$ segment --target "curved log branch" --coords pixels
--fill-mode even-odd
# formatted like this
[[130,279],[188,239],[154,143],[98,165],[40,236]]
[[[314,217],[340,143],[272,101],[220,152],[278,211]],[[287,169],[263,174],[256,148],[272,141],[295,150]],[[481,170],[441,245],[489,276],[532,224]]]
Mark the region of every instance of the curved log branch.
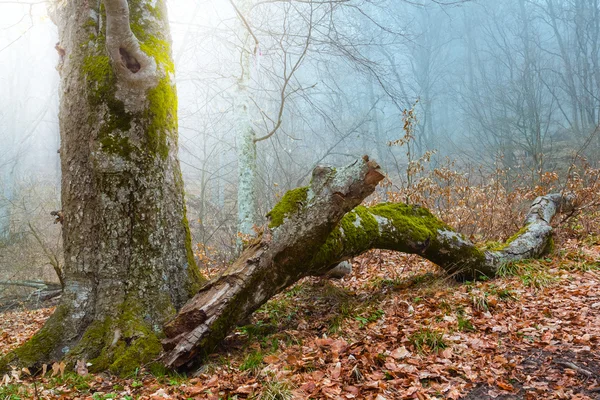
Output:
[[420,255],[436,264],[449,273],[461,279],[476,279],[483,276],[494,277],[499,266],[505,263],[530,258],[538,258],[547,252],[553,245],[551,221],[556,212],[567,212],[573,210],[575,197],[571,195],[562,195],[557,193],[539,197],[533,203],[526,217],[523,228],[506,242],[492,250],[480,249],[464,236],[457,233],[433,215],[425,208],[398,203],[392,204],[380,204],[370,208],[359,206],[345,216],[313,259],[310,265],[311,274],[318,275],[326,274],[341,261],[355,256],[374,248],[391,250]]

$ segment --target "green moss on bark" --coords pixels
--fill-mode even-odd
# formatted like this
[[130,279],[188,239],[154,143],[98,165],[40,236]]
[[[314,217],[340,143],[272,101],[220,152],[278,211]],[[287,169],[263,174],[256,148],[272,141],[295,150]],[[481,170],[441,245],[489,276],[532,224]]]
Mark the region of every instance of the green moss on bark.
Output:
[[96,29],[98,24],[97,20],[91,17],[87,19],[84,25],[85,27],[90,28]]
[[304,207],[307,199],[309,187],[301,187],[288,191],[269,213],[266,216],[270,219],[269,228],[275,228],[283,224],[284,220]]
[[508,245],[515,241],[516,240],[521,236],[527,232],[530,224],[526,224],[526,225],[522,227],[519,231],[506,240],[506,245]]
[[[100,121],[90,121],[90,125],[99,124],[98,139],[104,151],[129,160],[134,153],[153,157],[158,156],[164,160],[168,155],[170,137],[175,147],[177,143],[177,97],[175,88],[171,81],[171,76],[174,72],[174,65],[171,55],[171,47],[167,37],[163,36],[160,20],[164,6],[162,2],[153,8],[146,2],[131,1],[130,6],[131,28],[140,42],[140,49],[154,59],[163,76],[153,88],[149,89],[147,94],[148,106],[145,112],[135,115],[127,112],[122,101],[116,99],[117,79],[106,51],[104,29],[95,36],[95,47],[85,49],[93,54],[85,56],[82,71],[88,90],[88,102],[94,107],[106,105],[107,109]],[[137,147],[127,136],[134,122],[150,121],[144,131],[147,143]],[[86,25],[94,36],[98,23],[90,18]],[[148,13],[156,18],[147,18]],[[146,160],[147,156],[140,159]]]
[[141,366],[156,359],[162,350],[162,346],[158,337],[153,332],[134,339],[127,347],[123,341],[116,346],[122,348],[117,352],[115,351],[118,355],[109,368],[110,371],[121,376],[125,376],[133,374]]
[[111,66],[109,57],[106,55],[89,55],[84,58],[82,69],[87,85],[88,93],[88,101],[93,105],[97,105],[104,101],[108,100],[108,96],[112,95],[113,93],[116,80]]
[[[146,113],[146,117],[151,121],[146,131],[148,144],[150,151],[164,159],[168,156],[169,148],[168,138],[171,134],[175,139],[177,132],[177,97],[175,89],[168,76],[160,80],[155,88],[149,90],[147,95],[149,104]],[[178,145],[176,139],[174,145]]]
[[318,268],[330,265],[339,261],[340,254],[350,253],[359,253],[368,248],[374,239],[378,238],[379,232],[379,227],[377,221],[368,208],[361,206],[357,206],[354,210],[346,214],[341,220],[337,228],[332,231],[313,259],[312,264]]
[[196,294],[204,284],[206,280],[200,272],[196,263],[192,247],[192,239],[187,216],[186,208],[184,205],[184,210],[182,222],[185,230],[185,243],[188,267],[187,265],[188,275],[188,284],[187,291],[190,298]]
[[376,220],[366,207],[362,206],[357,206],[353,211],[346,214],[339,223],[343,231],[344,240],[349,247],[355,248],[370,242],[372,238],[379,234],[379,228]]
[[128,1],[130,13],[130,26],[132,31],[140,42],[146,42],[151,35],[151,32],[154,32],[162,38],[163,38],[161,22],[164,20],[165,6],[164,1],[160,0],[156,0],[154,7],[148,1],[142,0],[130,0]]
[[145,41],[140,43],[140,49],[146,53],[149,56],[154,58],[158,66],[162,66],[164,68],[164,72],[168,74],[170,73],[174,73],[174,63],[171,56],[171,47],[168,41],[160,39],[155,36],[149,36]]
[[553,237],[554,236],[549,235],[548,240],[545,247],[543,251],[543,254],[550,254],[554,252],[555,248],[555,241]]
[[91,362],[90,371],[95,372],[108,370],[120,376],[128,376],[141,366],[156,359],[162,350],[159,335],[144,319],[141,307],[130,301],[122,305],[117,318],[107,318],[102,321],[94,321],[86,330],[77,345],[68,355],[67,359],[72,363],[76,360],[84,358]]
[[99,107],[106,106],[106,110],[101,121],[90,120],[90,125],[99,123],[98,139],[104,151],[110,154],[118,155],[125,159],[130,159],[132,153],[138,150],[132,145],[126,134],[131,128],[134,116],[126,111],[123,102],[115,98],[116,86],[116,78],[107,55],[87,55],[84,60],[82,71],[87,87],[89,104],[93,107]]
[[520,230],[510,237],[504,242],[495,242],[487,243],[485,247],[486,250],[495,251],[501,251],[507,248],[507,247],[521,236],[527,232],[529,228],[529,224],[527,224],[520,229]]
[[[461,242],[459,235],[432,214],[425,208],[398,203],[377,205],[369,208],[359,206],[344,216],[336,229],[332,231],[311,262],[312,268],[317,271],[321,268],[330,266],[340,261],[341,257],[354,256],[374,247],[399,251],[403,252],[420,254],[449,271],[460,269],[462,265],[482,265],[485,261],[485,254],[474,246],[465,245],[468,241]],[[440,235],[443,231],[448,231],[449,235]]]
[[155,60],[157,67],[164,75],[155,87],[148,91],[147,96],[149,104],[144,116],[150,120],[146,133],[149,150],[164,159],[168,156],[169,146],[168,138],[172,138],[173,146],[177,146],[177,97],[175,87],[170,80],[175,69],[171,54],[171,46],[168,38],[163,33],[162,21],[165,5],[159,0],[153,8],[147,1],[129,1],[130,15],[130,24],[132,31],[139,41],[141,50]]
[[109,334],[111,323],[110,317],[103,321],[95,321],[88,326],[78,344],[71,351],[68,356],[68,360],[71,364],[80,359],[87,359],[92,364],[91,367],[92,371],[100,371],[107,370],[110,365],[108,357],[101,357]]
[[433,236],[437,235],[438,230],[453,230],[437,218],[426,208],[418,206],[399,203],[383,203],[370,208],[369,211],[373,214],[384,218],[391,222],[395,229],[400,232],[410,232],[410,240],[417,242],[425,242]]

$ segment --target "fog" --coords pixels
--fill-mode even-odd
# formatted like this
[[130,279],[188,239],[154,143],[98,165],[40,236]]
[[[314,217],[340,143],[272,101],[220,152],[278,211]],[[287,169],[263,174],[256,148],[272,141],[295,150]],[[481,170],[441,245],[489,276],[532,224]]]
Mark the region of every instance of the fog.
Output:
[[[172,1],[168,3],[179,99],[180,154],[195,242],[232,253],[236,236],[240,146],[239,109],[240,96],[244,96],[250,127],[256,141],[256,176],[254,182],[255,224],[263,223],[266,212],[285,191],[306,183],[315,164],[343,165],[365,154],[379,161],[394,185],[404,185],[409,162],[428,156],[427,169],[455,159],[457,168],[475,166],[490,170],[499,167],[528,174],[534,184],[544,173],[565,171],[577,157],[595,165],[599,157],[600,87],[600,4],[599,0],[410,1],[388,0],[316,1]],[[58,109],[59,102],[57,32],[46,12],[47,3],[0,2],[0,237],[9,240],[22,231],[29,213],[40,212],[40,218],[52,219],[46,212],[60,207],[60,192]],[[405,136],[405,110],[412,110],[416,120],[407,145],[396,142]],[[243,94],[239,84],[244,71],[249,72]]]

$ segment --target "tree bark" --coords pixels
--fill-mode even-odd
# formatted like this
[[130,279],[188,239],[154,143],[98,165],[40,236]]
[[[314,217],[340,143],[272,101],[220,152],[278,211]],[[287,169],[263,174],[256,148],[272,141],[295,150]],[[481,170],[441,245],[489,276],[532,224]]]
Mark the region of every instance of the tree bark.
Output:
[[59,30],[61,61],[58,68],[61,76],[60,124],[61,140],[63,232],[65,259],[65,288],[61,303],[43,328],[28,342],[0,360],[0,369],[10,365],[30,366],[65,358],[72,360],[85,359],[93,364],[91,370],[106,370],[125,374],[154,359],[161,351],[159,339],[163,325],[200,287],[203,281],[194,261],[185,211],[182,180],[177,155],[177,104],[166,7],[163,0],[104,0],[100,2],[74,0],[60,3],[52,13]]
[[169,368],[187,368],[192,366],[208,353],[237,325],[274,295],[303,277],[311,275],[324,275],[337,268],[339,263],[373,248],[386,249],[417,254],[437,264],[450,274],[462,279],[476,279],[484,276],[493,277],[502,263],[541,256],[552,247],[551,220],[556,212],[573,208],[573,197],[553,194],[537,198],[530,208],[523,229],[495,250],[481,250],[463,236],[457,233],[422,207],[396,203],[382,204],[371,207],[359,206],[343,215],[373,191],[375,185],[382,177],[377,164],[364,160],[338,171],[321,168],[315,170],[310,187],[297,189],[287,193],[269,215],[271,223],[259,242],[247,249],[238,260],[219,277],[210,282],[193,298],[165,328],[164,353],[162,360]]
[[11,214],[11,204],[14,200],[15,170],[17,167],[15,160],[15,165],[6,164],[1,166],[0,167],[3,171],[0,180],[0,245],[4,242],[8,242],[10,238]]

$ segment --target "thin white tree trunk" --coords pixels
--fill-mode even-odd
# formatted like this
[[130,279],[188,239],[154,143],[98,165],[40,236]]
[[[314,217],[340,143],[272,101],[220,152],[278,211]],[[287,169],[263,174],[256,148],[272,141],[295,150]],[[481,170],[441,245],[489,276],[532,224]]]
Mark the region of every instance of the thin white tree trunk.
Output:
[[0,241],[4,241],[10,238],[11,211],[14,192],[14,171],[17,166],[9,164],[3,166],[4,172],[0,180],[0,234]]
[[238,80],[234,103],[238,156],[238,232],[245,235],[250,235],[254,233],[252,228],[256,223],[256,179],[257,167],[255,133],[251,125],[250,108],[251,102],[249,89],[250,79],[251,35],[241,18],[247,18],[251,5],[251,0],[242,0],[236,5],[240,14],[237,19],[236,29],[244,39],[240,54],[241,74]]

